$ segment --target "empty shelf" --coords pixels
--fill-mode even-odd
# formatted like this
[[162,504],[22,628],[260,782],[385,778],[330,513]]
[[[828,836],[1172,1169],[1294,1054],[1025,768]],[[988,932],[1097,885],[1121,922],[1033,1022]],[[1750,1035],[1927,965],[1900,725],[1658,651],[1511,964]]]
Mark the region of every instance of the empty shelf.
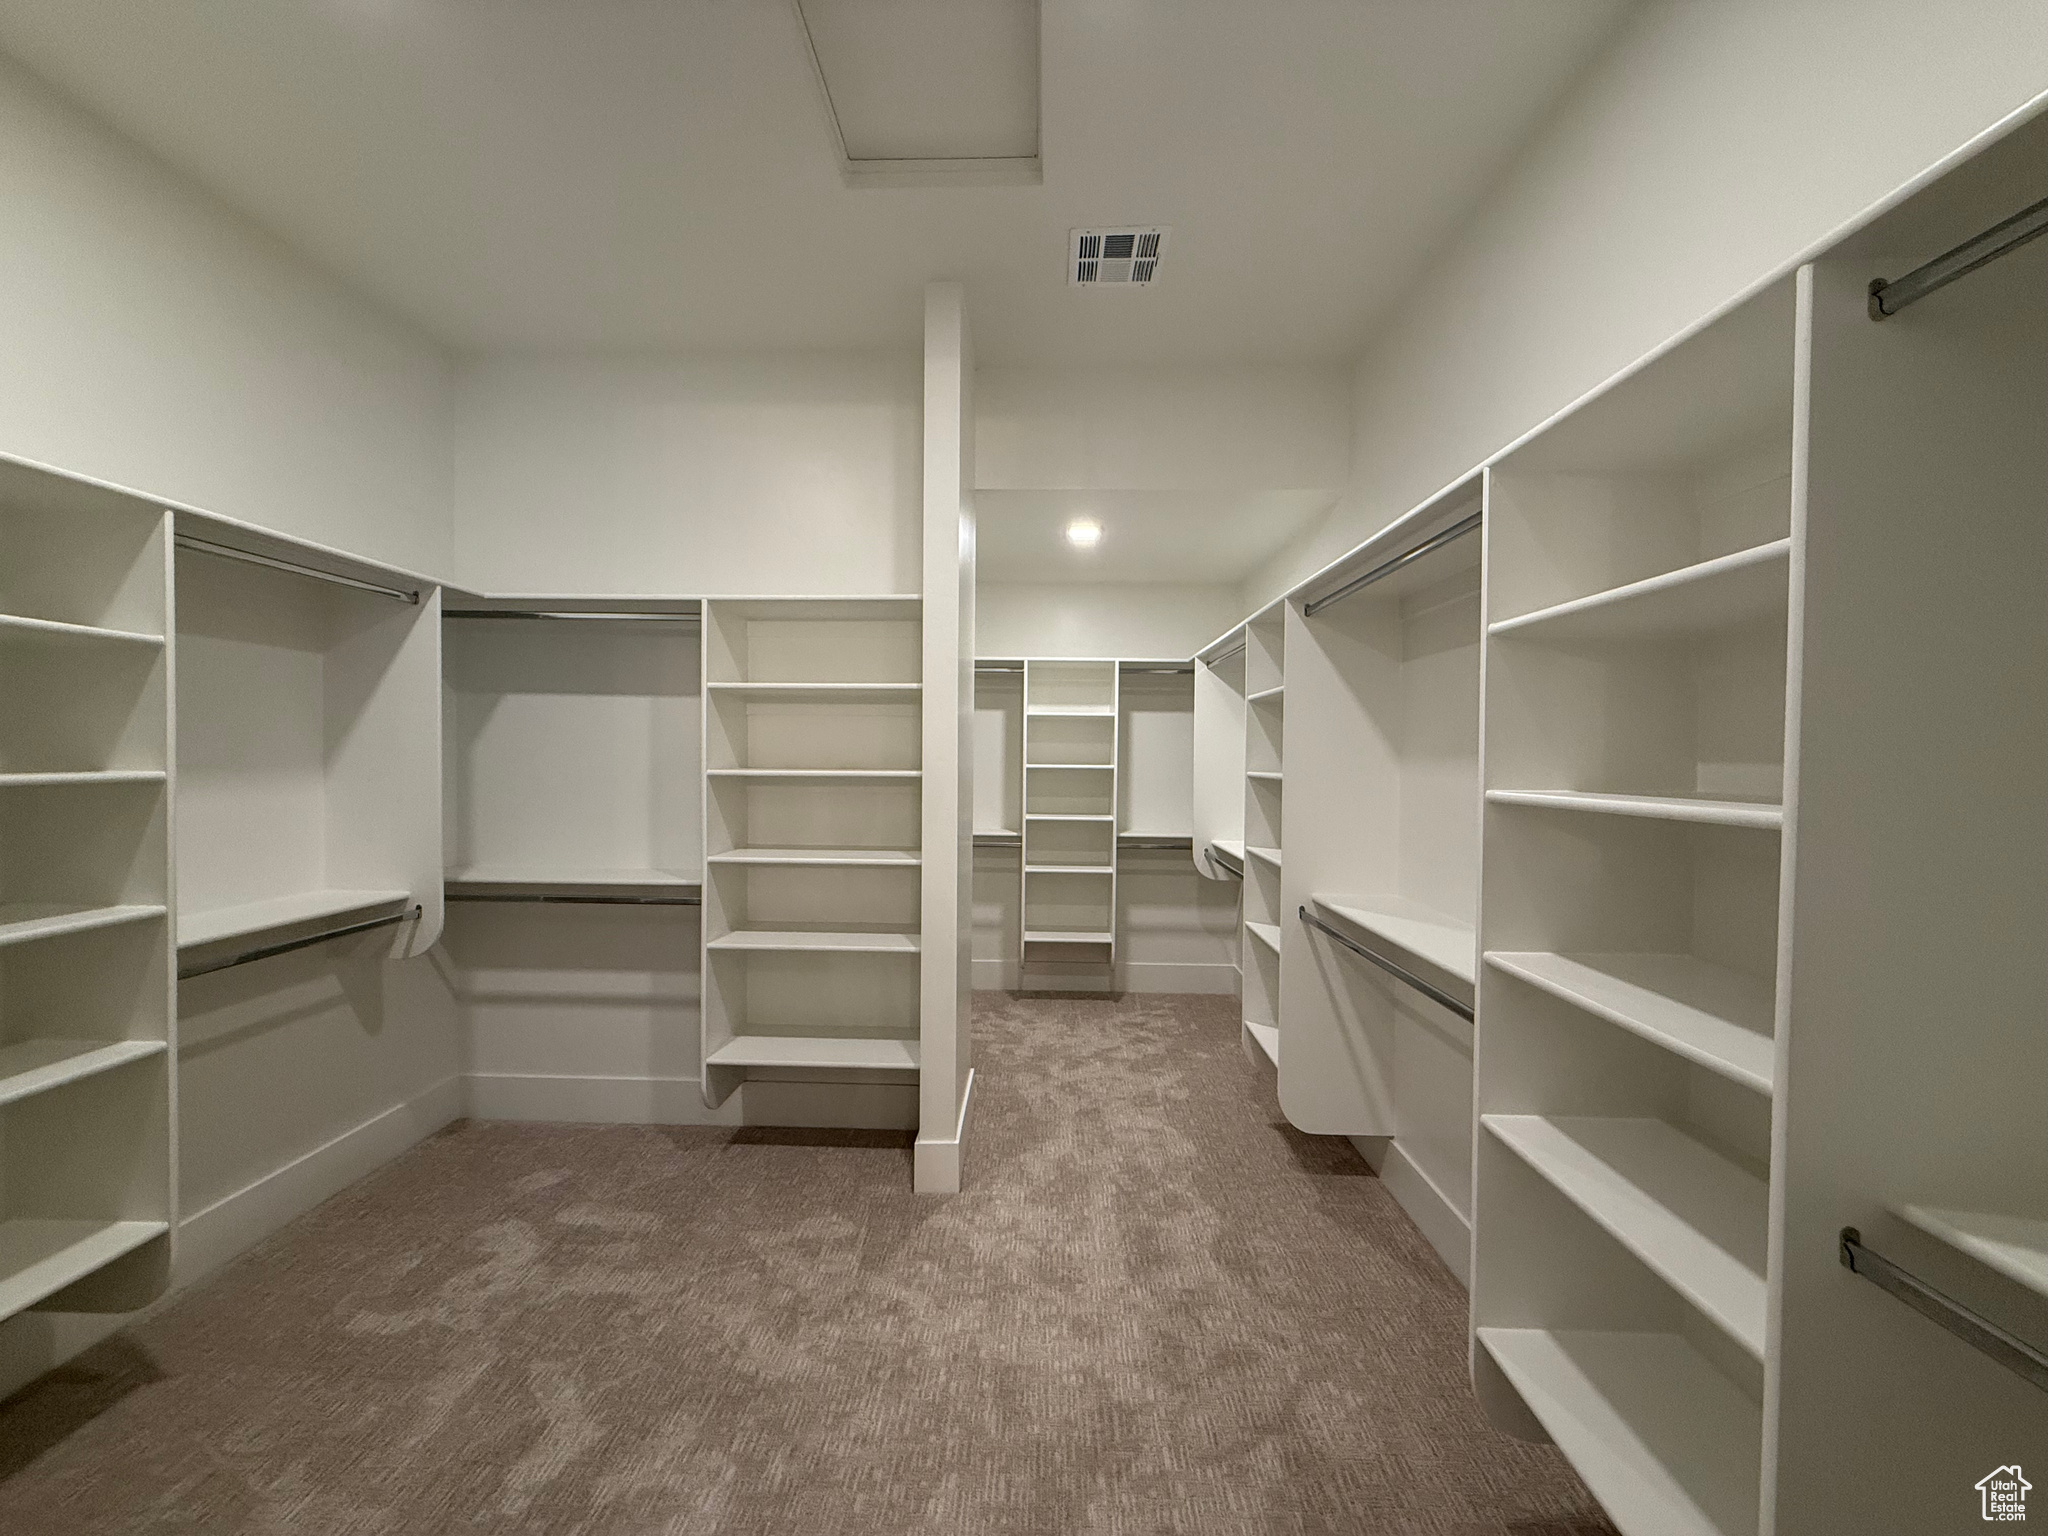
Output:
[[1248,770],[1247,775],[1249,779],[1265,782],[1280,783],[1284,781],[1284,774],[1279,771],[1268,771]]
[[1116,712],[1114,706],[1100,705],[1096,706],[1029,706],[1025,712],[1027,716],[1038,717],[1096,718],[1113,718]]
[[1246,930],[1277,955],[1280,951],[1282,940],[1281,930],[1278,925],[1247,920],[1244,925]]
[[1210,845],[1226,856],[1242,864],[1246,854],[1246,845],[1240,840],[1224,840],[1218,839]]
[[1477,1338],[1625,1536],[1753,1536],[1758,1524],[1762,1433],[1760,1409],[1682,1338],[1673,1334],[1479,1328]]
[[1023,871],[1027,874],[1066,874],[1111,875],[1115,872],[1113,866],[1107,865],[1027,865]]
[[1115,772],[1114,764],[1090,763],[1026,763],[1026,769],[1032,771],[1047,770],[1069,772]]
[[1318,911],[1328,918],[1404,950],[1470,986],[1475,980],[1475,933],[1470,925],[1400,896],[1331,897],[1318,895],[1311,898]]
[[726,951],[795,951],[852,953],[917,954],[920,946],[919,936],[914,934],[832,931],[743,930],[723,935],[707,942],[707,949]]
[[2048,1296],[2048,1220],[2011,1215],[1905,1205],[1898,1211],[1906,1220],[1968,1254],[2038,1294]]
[[1276,1026],[1247,1019],[1243,1021],[1245,1029],[1274,1067],[1278,1069],[1280,1045],[1279,1032]]
[[1489,790],[1486,797],[1490,803],[1621,815],[1674,821],[1776,830],[1783,824],[1782,804],[1722,798],[1653,796],[1575,791],[1535,791]]
[[583,892],[631,891],[652,894],[693,894],[701,890],[701,881],[693,874],[676,870],[594,867],[590,868],[501,865],[475,865],[448,871],[444,886],[450,894],[466,894],[485,889],[498,893],[571,894]]
[[1055,944],[1109,946],[1114,942],[1114,932],[1102,931],[1026,930],[1023,934],[1023,943],[1028,944]]
[[1283,863],[1281,849],[1246,845],[1245,850],[1246,854],[1277,869],[1281,868]]
[[162,648],[165,642],[162,636],[122,630],[36,619],[10,615],[0,615],[0,645],[35,645],[54,646],[107,643]]
[[852,682],[713,682],[707,686],[716,693],[774,699],[833,701],[888,701],[915,702],[922,691],[922,683],[910,682],[866,683]]
[[161,1054],[168,1048],[163,1040],[104,1041],[48,1038],[32,1038],[0,1048],[0,1106],[141,1059]]
[[400,890],[320,890],[203,911],[182,912],[179,916],[177,941],[180,950],[345,915],[365,913],[409,902],[411,893]]
[[48,903],[0,903],[0,946],[17,943],[163,916],[167,909],[162,904],[124,904],[96,907]]
[[1585,641],[1630,638],[1666,638],[1738,627],[1768,616],[1783,616],[1788,606],[1790,538],[1783,539],[1489,625],[1489,633],[1561,641]]
[[922,777],[921,769],[817,769],[727,767],[706,769],[707,777],[773,780],[819,781],[916,780]]
[[102,770],[92,771],[0,773],[0,789],[103,784],[128,784],[161,783],[167,778],[163,770]]
[[705,1057],[706,1066],[854,1069],[913,1071],[919,1068],[920,1046],[916,1039],[745,1035],[732,1039]]
[[1634,953],[1582,954],[1491,952],[1486,963],[1760,1092],[1772,1093],[1774,1073],[1773,996],[1771,984],[1682,954]]
[[[718,864],[810,866],[885,866],[914,867],[921,864],[921,854],[914,850],[882,848],[800,849],[796,848],[741,848],[707,856],[707,863]],[[976,833],[977,840],[993,834]],[[1017,834],[1011,833],[999,835],[1015,838]]]
[[0,1222],[0,1317],[11,1316],[169,1231],[163,1221],[115,1221],[24,1218]]
[[1115,816],[1110,814],[1048,813],[1026,813],[1026,822],[1036,821],[1106,823],[1115,821]]
[[1248,703],[1256,703],[1279,700],[1284,697],[1285,688],[1284,684],[1247,694],[1246,698]]
[[1759,1360],[1765,1344],[1767,1184],[1664,1121],[1645,1118],[1557,1117],[1488,1114],[1481,1121],[1490,1132]]

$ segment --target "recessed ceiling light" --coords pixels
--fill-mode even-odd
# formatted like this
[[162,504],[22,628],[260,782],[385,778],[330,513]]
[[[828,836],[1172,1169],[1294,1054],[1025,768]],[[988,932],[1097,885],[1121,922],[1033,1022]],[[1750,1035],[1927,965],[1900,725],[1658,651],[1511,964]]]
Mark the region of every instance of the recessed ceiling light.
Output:
[[1077,516],[1068,523],[1064,535],[1070,544],[1081,549],[1092,549],[1100,542],[1103,530],[1099,522],[1091,518]]

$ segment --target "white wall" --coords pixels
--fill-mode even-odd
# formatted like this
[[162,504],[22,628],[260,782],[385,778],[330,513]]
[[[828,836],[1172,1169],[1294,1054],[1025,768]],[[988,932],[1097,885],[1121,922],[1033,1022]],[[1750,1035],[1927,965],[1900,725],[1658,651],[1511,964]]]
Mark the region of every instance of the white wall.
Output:
[[978,589],[976,654],[987,657],[1100,657],[1184,659],[1242,618],[1242,596],[1235,587],[1164,584],[1092,584],[1044,585],[983,583]]
[[916,357],[812,354],[709,357],[505,359],[479,362],[460,372],[456,398],[455,511],[458,581],[486,591],[570,594],[681,592],[723,594],[916,592],[920,588],[921,388]]
[[134,146],[57,98],[10,61],[0,59],[0,397],[0,450],[435,575],[449,569],[448,364],[439,349],[361,302]]
[[1664,0],[1644,6],[1459,238],[1440,256],[1357,367],[1353,480],[1317,535],[1279,554],[1248,586],[1262,601],[1282,591],[1659,344],[1816,243],[2048,86],[2048,7],[2035,0],[1713,0]]

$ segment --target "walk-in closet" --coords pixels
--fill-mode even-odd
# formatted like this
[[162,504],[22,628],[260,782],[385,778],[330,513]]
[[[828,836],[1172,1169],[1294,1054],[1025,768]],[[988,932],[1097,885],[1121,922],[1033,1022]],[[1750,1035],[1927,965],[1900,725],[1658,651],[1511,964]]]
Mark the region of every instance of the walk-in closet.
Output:
[[769,0],[728,6],[0,0],[0,1276],[0,1532],[730,1533],[1371,1532],[1378,1536],[1932,1536],[2047,1518],[2048,1166],[2048,15],[2035,0],[1453,0],[1117,0]]

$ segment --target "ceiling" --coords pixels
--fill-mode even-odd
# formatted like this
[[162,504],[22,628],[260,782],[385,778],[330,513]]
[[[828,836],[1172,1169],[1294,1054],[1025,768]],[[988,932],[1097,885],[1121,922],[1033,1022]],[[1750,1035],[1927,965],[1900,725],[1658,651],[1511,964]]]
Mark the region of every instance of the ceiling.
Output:
[[[359,290],[457,349],[865,349],[915,346],[926,279],[952,276],[968,283],[981,360],[1006,364],[1349,358],[1620,21],[1628,0],[1043,0],[1040,35],[1042,185],[921,188],[848,186],[795,6],[781,0],[0,0],[0,48]],[[1072,290],[1064,280],[1068,229],[1096,224],[1169,224],[1169,254],[1152,289]],[[906,56],[943,75],[958,31],[920,23],[918,12],[952,0],[877,0],[875,24],[896,27]]]
[[[1235,586],[1335,502],[1334,491],[1038,490],[976,490],[977,562],[984,579],[1009,583],[1176,583]],[[1075,549],[1063,536],[1068,522],[1077,517],[1093,518],[1105,530],[1100,544],[1089,550]]]

